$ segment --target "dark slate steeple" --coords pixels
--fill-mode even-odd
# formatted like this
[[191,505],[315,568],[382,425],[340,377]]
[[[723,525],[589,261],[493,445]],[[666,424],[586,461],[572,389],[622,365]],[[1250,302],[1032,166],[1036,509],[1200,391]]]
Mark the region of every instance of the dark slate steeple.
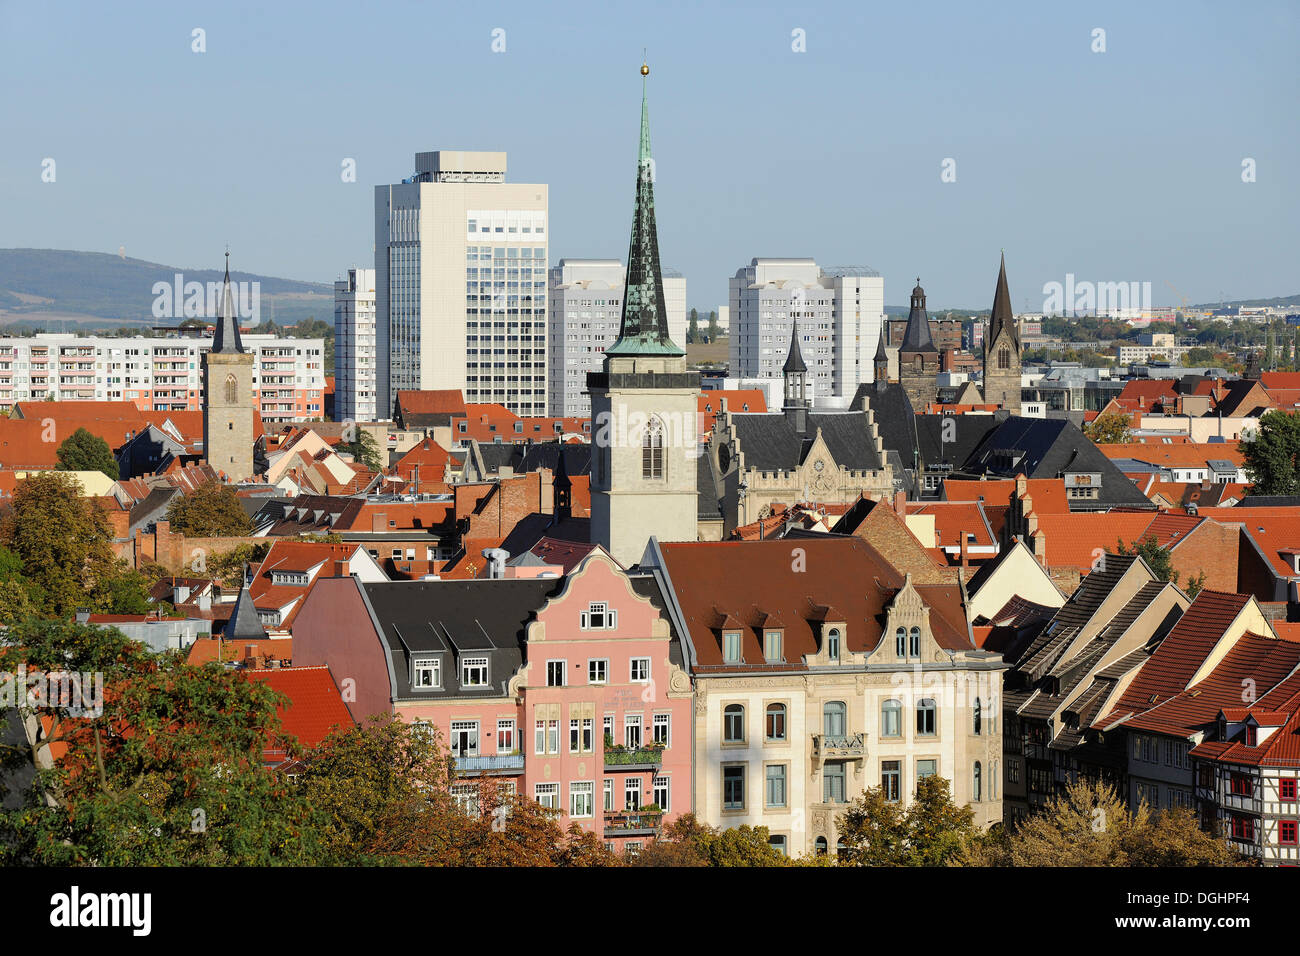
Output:
[[685,352],[670,340],[658,248],[654,204],[654,165],[651,157],[648,112],[644,77],[648,75],[648,66],[642,63],[643,98],[634,218],[627,260],[626,279],[619,337],[604,353],[608,356],[659,355],[664,356],[684,356]]
[[256,610],[247,581],[242,588],[223,634],[225,640],[261,640],[267,636]]
[[937,352],[932,339],[926,305],[926,297],[918,276],[917,284],[912,291],[910,309],[906,329],[900,351],[909,353],[920,352]]
[[882,317],[878,346],[873,360],[874,368],[874,381],[877,386],[883,386],[888,381],[888,356],[886,342],[886,331],[888,327],[888,321]]
[[797,320],[792,327],[792,335],[787,355],[782,371],[786,373],[796,372],[803,373],[807,371],[807,367],[801,353],[798,338]]
[[1009,331],[1013,346],[1019,351],[1020,345],[1010,299],[1009,290],[1005,269],[1005,256],[1003,252],[987,336],[987,340],[991,343],[995,342],[1003,330]]
[[213,344],[211,351],[215,353],[244,353],[229,273],[229,254],[227,250],[225,273],[221,302],[215,329]]

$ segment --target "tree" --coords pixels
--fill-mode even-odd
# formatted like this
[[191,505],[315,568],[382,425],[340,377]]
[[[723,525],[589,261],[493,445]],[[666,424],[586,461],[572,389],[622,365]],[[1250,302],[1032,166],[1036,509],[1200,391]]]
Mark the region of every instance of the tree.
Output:
[[110,448],[105,440],[82,427],[62,442],[56,452],[58,471],[99,471],[115,481],[119,478],[119,468]]
[[204,484],[188,494],[179,494],[173,497],[167,513],[172,530],[190,537],[239,537],[251,534],[252,524],[233,488],[220,482],[212,481]]
[[[1142,540],[1133,542],[1131,546],[1126,546],[1122,540],[1118,542],[1117,553],[1123,555],[1138,555],[1144,560],[1158,580],[1170,582],[1177,586],[1180,582],[1180,573],[1173,569],[1171,549],[1161,547],[1153,534]],[[1193,599],[1203,587],[1206,577],[1203,571],[1194,577],[1189,577],[1184,591]]]
[[1244,458],[1246,472],[1253,485],[1250,493],[1261,495],[1300,495],[1300,413],[1272,410],[1260,417],[1257,432],[1251,440],[1241,442],[1238,447]]
[[0,543],[18,557],[27,578],[29,595],[35,612],[49,616],[65,616],[84,604],[103,611],[111,607],[122,595],[114,590],[113,579],[126,571],[125,563],[116,559],[111,548],[112,534],[103,511],[81,495],[79,485],[72,476],[55,472],[32,475],[19,484],[11,500],[11,509],[0,523]]
[[228,551],[209,556],[197,555],[187,570],[196,574],[205,574],[221,582],[224,587],[237,589],[242,586],[245,566],[260,564],[269,552],[272,541],[259,541],[241,544]]
[[698,309],[692,308],[689,314],[689,318],[687,334],[687,344],[693,344],[697,342],[699,337],[698,317]]
[[1127,414],[1118,411],[1105,413],[1100,415],[1084,427],[1084,435],[1097,444],[1120,444],[1128,442],[1132,438],[1131,417]]
[[662,835],[628,862],[637,866],[738,866],[747,867],[788,865],[788,859],[769,844],[769,828],[744,826],[719,830],[700,822],[693,813],[686,813],[664,828]]
[[1052,797],[1043,811],[1030,817],[1013,832],[998,830],[973,842],[957,862],[967,865],[988,866],[1219,866],[1242,865],[1244,861],[1219,837],[1201,830],[1191,809],[1177,808],[1156,812],[1144,804],[1132,814],[1114,787],[1101,781],[1080,781],[1068,785],[1065,794]]
[[877,866],[943,866],[960,857],[977,834],[973,812],[969,806],[958,806],[951,801],[949,781],[933,774],[918,781],[916,798],[904,810],[900,802],[887,800],[882,788],[868,789],[841,817],[839,832],[845,847],[838,852],[840,865]]
[[341,443],[338,447],[339,452],[351,455],[355,462],[363,465],[371,471],[381,471],[383,467],[380,451],[374,438],[369,431],[353,426],[356,437],[351,441]]
[[718,313],[715,311],[710,311],[709,315],[708,334],[708,339],[709,343],[715,343],[720,334],[718,322]]

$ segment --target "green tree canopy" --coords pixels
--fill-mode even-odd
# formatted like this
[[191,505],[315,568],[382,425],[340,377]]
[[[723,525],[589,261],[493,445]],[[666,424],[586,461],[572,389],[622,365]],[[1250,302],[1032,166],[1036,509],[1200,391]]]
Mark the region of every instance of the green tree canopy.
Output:
[[916,798],[904,809],[900,802],[887,800],[882,788],[871,788],[855,801],[840,819],[839,834],[845,845],[838,854],[840,865],[877,866],[934,866],[945,865],[959,858],[978,833],[970,806],[958,806],[951,800],[949,781],[935,775],[918,780]]
[[1244,458],[1246,472],[1253,485],[1250,493],[1260,495],[1300,495],[1300,413],[1272,410],[1261,416],[1257,433],[1251,440],[1240,442],[1239,448]]
[[701,823],[693,813],[686,813],[665,827],[662,834],[629,863],[640,866],[738,866],[747,867],[788,865],[788,859],[770,845],[768,827],[746,825],[721,830]]
[[1123,412],[1109,412],[1098,416],[1084,427],[1084,434],[1096,444],[1119,444],[1129,442],[1132,436],[1131,417]]
[[202,485],[188,494],[178,494],[172,500],[167,513],[172,530],[190,537],[237,537],[251,534],[252,524],[233,488],[215,480]]
[[81,427],[61,443],[56,452],[58,470],[67,471],[99,471],[115,481],[119,478],[119,468],[111,450],[104,439]]
[[354,460],[372,471],[380,471],[384,467],[380,451],[375,440],[369,431],[353,426],[355,433],[355,438],[350,441],[341,442],[337,448],[340,453],[351,455]]

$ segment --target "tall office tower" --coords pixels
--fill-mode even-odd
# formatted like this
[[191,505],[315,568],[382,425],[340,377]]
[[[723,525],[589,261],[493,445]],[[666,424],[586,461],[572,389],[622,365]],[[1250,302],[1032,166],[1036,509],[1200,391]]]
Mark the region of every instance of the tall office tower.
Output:
[[375,187],[375,270],[378,415],[390,417],[398,389],[459,389],[467,402],[495,402],[523,416],[546,414],[546,297],[548,186],[506,183],[506,153],[439,150],[415,154],[415,175],[398,184]]
[[[590,400],[586,390],[586,373],[601,370],[604,350],[617,339],[626,271],[617,259],[565,259],[549,270],[548,371],[548,402],[551,416],[590,417]],[[673,342],[684,342],[686,337],[686,279],[678,273],[664,269],[662,276],[670,336]]]
[[338,420],[373,421],[377,416],[376,387],[375,274],[374,269],[349,269],[347,279],[335,283],[335,413]]
[[799,327],[800,349],[808,367],[808,388],[814,400],[835,396],[853,396],[859,384],[873,381],[873,357],[884,316],[883,278],[874,270],[857,266],[819,268],[813,258],[781,259],[754,258],[749,266],[741,268],[730,281],[729,312],[729,376],[737,378],[781,378],[796,321]]

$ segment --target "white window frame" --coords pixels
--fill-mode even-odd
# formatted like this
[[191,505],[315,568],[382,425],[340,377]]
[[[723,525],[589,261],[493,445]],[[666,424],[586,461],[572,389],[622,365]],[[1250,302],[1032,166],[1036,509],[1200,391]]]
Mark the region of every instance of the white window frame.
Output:
[[[651,666],[651,657],[632,657],[629,663],[629,679],[631,683],[648,683],[650,680]],[[641,670],[643,676],[638,676],[638,670]]]
[[[652,718],[652,741],[657,744],[662,743],[665,748],[671,747],[671,714],[667,713],[655,713]],[[662,742],[660,739],[660,731],[661,727],[663,731],[662,736]]]
[[[642,782],[639,776],[630,775],[625,778],[624,794],[625,798],[624,803],[624,810],[632,812],[640,809],[643,804],[642,798],[643,794],[642,789]],[[636,806],[631,805],[631,797],[634,793],[636,797]]]
[[[567,660],[555,659],[549,659],[546,663],[546,686],[551,687],[562,687],[567,686]],[[552,681],[558,675],[558,683]]]
[[569,817],[582,819],[594,817],[594,781],[572,781],[570,785],[570,796]]
[[544,807],[559,810],[559,784],[552,782],[534,783],[534,800]]
[[[639,749],[644,746],[644,728],[642,715],[638,714],[632,715],[625,715],[624,726],[624,744],[629,750],[634,749]],[[637,742],[635,746],[631,743],[631,737],[629,733],[634,727],[636,731]]]
[[[664,812],[669,812],[671,808],[671,777],[667,775],[657,775],[652,778],[651,790],[653,803],[659,806],[660,810]],[[664,797],[660,800],[661,791]]]
[[[488,687],[490,682],[489,658],[485,657],[463,658],[461,665],[461,687]],[[472,682],[468,679],[472,671],[481,670],[483,677],[482,682]]]
[[[478,720],[452,720],[450,724],[450,745],[454,756],[478,756],[481,752],[480,724]],[[472,735],[473,744],[471,745],[470,752],[462,753],[457,749],[457,733],[468,730]]]
[[[609,667],[609,659],[588,659],[588,683],[595,685],[603,685],[608,683]],[[594,676],[598,671],[599,677]]]
[[498,755],[508,755],[516,749],[515,736],[516,732],[515,719],[497,719],[497,735],[496,742]]
[[[441,675],[441,660],[436,657],[431,658],[419,658],[414,661],[412,667],[412,687],[417,690],[436,690],[442,688]],[[432,671],[432,680],[428,683],[422,682],[420,676],[423,671]]]

